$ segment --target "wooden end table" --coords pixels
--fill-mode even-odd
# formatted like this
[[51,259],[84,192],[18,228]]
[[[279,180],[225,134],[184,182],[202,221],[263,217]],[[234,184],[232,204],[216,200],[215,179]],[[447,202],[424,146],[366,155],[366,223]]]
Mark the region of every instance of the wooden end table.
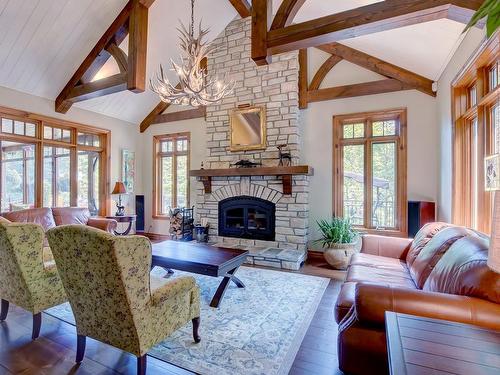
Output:
[[136,215],[125,215],[123,216],[106,216],[107,219],[113,219],[117,221],[119,223],[128,223],[128,225],[125,231],[121,232],[114,230],[114,234],[116,235],[120,235],[124,236],[129,234],[132,227],[133,222],[137,221],[136,220]]
[[218,308],[231,281],[239,288],[244,288],[245,286],[242,281],[235,276],[236,271],[244,262],[249,252],[244,250],[216,247],[200,243],[190,243],[178,241],[169,240],[152,244],[152,267],[159,266],[168,270],[172,269],[215,277],[224,277],[211,301],[210,306]]
[[428,318],[392,312],[385,312],[386,331],[390,373],[394,375],[421,375],[431,374],[435,375],[456,374],[465,375],[500,374],[500,332],[476,326],[448,321]]

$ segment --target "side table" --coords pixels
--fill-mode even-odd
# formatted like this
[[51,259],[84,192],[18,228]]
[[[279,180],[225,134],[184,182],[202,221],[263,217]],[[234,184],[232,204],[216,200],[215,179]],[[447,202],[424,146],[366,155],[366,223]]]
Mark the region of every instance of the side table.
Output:
[[123,216],[106,216],[107,219],[113,219],[117,221],[119,223],[128,223],[128,225],[125,231],[121,232],[119,232],[115,230],[114,233],[116,235],[127,235],[129,234],[132,227],[133,222],[137,221],[136,220],[136,215],[125,215]]
[[455,322],[422,317],[386,311],[385,315],[387,343],[390,374],[395,375],[459,374],[464,375],[500,374],[500,331],[492,330],[477,326]]

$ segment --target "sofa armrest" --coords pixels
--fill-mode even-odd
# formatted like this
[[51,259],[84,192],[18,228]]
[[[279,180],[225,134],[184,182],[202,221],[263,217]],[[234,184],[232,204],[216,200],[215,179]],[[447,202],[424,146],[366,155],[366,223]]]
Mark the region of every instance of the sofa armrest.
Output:
[[426,317],[477,325],[498,330],[500,329],[500,304],[472,297],[401,288],[363,283],[357,283],[355,297],[355,309],[357,318],[362,324],[384,326],[385,322],[385,312],[390,311]]
[[361,252],[369,254],[400,259],[404,259],[408,251],[413,240],[408,238],[393,237],[377,235],[366,234],[362,236],[362,247]]
[[97,218],[92,217],[88,219],[87,225],[95,228],[103,230],[112,234],[114,234],[114,231],[117,227],[117,223],[115,219]]

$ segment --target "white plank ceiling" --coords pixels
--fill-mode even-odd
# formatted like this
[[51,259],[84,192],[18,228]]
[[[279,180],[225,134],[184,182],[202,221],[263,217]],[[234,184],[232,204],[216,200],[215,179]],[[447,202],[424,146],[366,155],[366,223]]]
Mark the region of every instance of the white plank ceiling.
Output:
[[[16,90],[54,100],[68,80],[110,24],[125,5],[128,0],[0,0],[0,85]],[[348,45],[430,78],[436,80],[458,45],[463,25],[447,20],[442,20],[360,37],[342,42]],[[156,0],[150,9],[147,76],[151,77],[157,70],[159,63],[169,66],[170,59],[178,56],[178,42],[176,28],[180,19],[187,23],[190,10],[190,0]],[[137,94],[122,92],[76,104],[79,107],[137,124],[141,121],[158,102],[157,97],[148,90],[144,93]],[[196,0],[197,19],[202,17],[204,25],[211,28],[210,38],[216,37],[237,14],[228,0]],[[295,18],[295,23],[373,3],[381,0],[308,0]],[[100,74],[105,75],[116,69],[115,63],[109,63]],[[273,0],[276,11],[281,0]],[[126,40],[121,47],[126,47]]]

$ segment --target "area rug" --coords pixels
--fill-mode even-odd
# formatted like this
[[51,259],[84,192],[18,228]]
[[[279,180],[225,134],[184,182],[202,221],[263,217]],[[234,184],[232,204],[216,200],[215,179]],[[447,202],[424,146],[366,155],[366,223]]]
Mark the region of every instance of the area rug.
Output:
[[[195,277],[201,291],[201,319],[200,334],[203,340],[198,345],[193,342],[191,324],[186,325],[151,350],[148,354],[161,360],[200,374],[237,375],[269,375],[288,374],[298,350],[330,279],[257,268],[241,267],[236,274],[246,285],[246,289],[238,289],[232,282],[218,309],[208,307],[221,279],[175,271],[174,278],[183,275],[191,275]],[[69,304],[64,304],[45,311],[49,314],[74,325],[74,319]],[[162,268],[156,268],[152,272],[159,277],[167,274]]]

